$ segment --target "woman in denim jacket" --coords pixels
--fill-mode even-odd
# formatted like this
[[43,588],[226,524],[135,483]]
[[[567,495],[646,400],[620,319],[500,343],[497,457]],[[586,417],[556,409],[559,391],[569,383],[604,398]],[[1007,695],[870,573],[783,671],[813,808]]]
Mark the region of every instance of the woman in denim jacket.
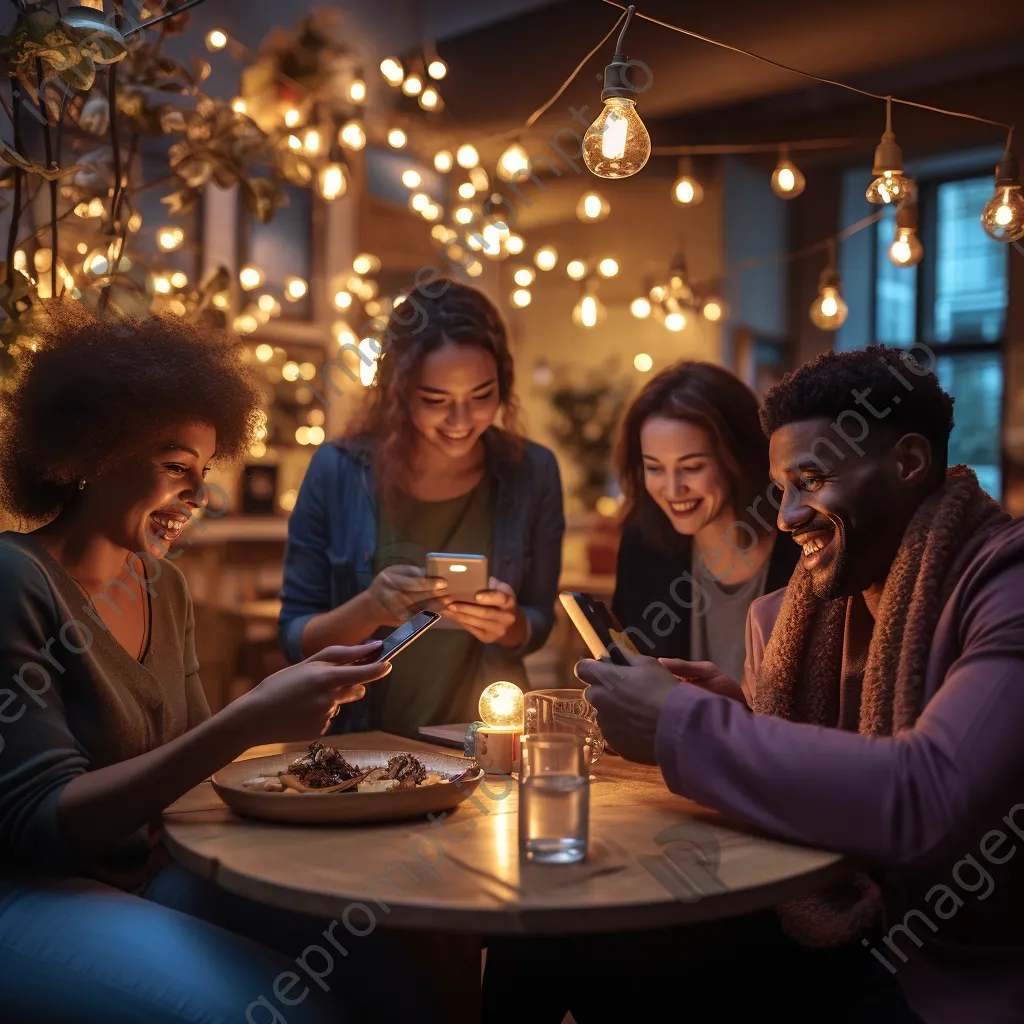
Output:
[[[517,430],[512,361],[506,329],[496,308],[480,291],[446,278],[417,287],[391,314],[365,416],[348,434],[315,452],[290,517],[279,624],[281,646],[292,663],[329,644],[344,644],[386,634],[425,606],[441,612],[443,619],[395,662],[388,678],[368,689],[368,698],[338,710],[330,731],[345,732],[374,728],[413,737],[421,726],[473,720],[481,689],[499,678],[526,684],[522,658],[543,645],[552,628],[564,529],[561,482],[555,458],[547,448],[524,440]],[[433,550],[487,555],[491,585],[471,602],[452,601],[443,583],[425,576],[425,554]]]

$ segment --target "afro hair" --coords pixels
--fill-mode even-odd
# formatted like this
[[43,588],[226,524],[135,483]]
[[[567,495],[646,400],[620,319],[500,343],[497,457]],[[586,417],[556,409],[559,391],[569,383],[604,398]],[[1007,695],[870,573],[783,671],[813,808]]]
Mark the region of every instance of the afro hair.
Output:
[[217,461],[238,459],[250,442],[260,422],[262,393],[255,377],[244,361],[242,344],[174,316],[151,316],[135,322],[113,313],[97,313],[74,301],[53,302],[40,320],[34,346],[22,343],[18,369],[0,392],[0,507],[6,513],[30,520],[49,518],[71,497],[78,477],[94,478],[152,442],[171,424],[207,423],[217,431]]
[[931,443],[936,462],[945,468],[950,434],[954,426],[953,411],[954,399],[943,390],[935,373],[925,367],[906,350],[880,345],[872,345],[862,350],[838,353],[829,351],[789,373],[766,393],[760,412],[761,427],[767,436],[789,423],[824,417],[834,422],[843,412],[851,411],[866,417],[875,416],[889,432],[919,433]]

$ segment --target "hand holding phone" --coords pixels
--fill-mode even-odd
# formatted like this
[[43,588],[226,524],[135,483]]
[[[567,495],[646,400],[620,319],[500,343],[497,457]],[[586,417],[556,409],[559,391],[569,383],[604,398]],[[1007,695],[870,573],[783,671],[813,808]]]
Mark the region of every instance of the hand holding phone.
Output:
[[443,579],[447,583],[447,587],[443,592],[445,597],[452,600],[470,602],[474,600],[476,593],[490,589],[490,582],[487,557],[479,554],[464,554],[431,552],[426,555],[426,577]]
[[395,656],[407,647],[440,619],[440,615],[431,611],[422,611],[411,618],[388,636],[384,640],[380,647],[355,663],[361,665],[370,664],[392,660]]
[[636,648],[612,612],[603,602],[589,594],[574,592],[564,592],[559,595],[561,603],[586,644],[593,658],[597,660],[607,660],[619,666],[629,666],[631,662],[628,655],[640,656]]

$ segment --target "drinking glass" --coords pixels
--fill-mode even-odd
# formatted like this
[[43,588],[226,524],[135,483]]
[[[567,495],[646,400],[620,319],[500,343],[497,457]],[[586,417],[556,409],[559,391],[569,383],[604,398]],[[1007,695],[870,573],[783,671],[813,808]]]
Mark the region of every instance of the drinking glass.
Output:
[[598,725],[596,709],[586,700],[584,689],[566,689],[531,690],[524,694],[524,734],[540,734],[554,732],[572,733],[578,735],[585,746],[586,764],[594,764],[599,760],[605,749],[606,744]]
[[585,859],[589,827],[589,767],[582,738],[576,733],[547,732],[540,734],[527,734],[522,737],[519,785],[519,841],[521,853],[527,860],[547,864],[575,863]]

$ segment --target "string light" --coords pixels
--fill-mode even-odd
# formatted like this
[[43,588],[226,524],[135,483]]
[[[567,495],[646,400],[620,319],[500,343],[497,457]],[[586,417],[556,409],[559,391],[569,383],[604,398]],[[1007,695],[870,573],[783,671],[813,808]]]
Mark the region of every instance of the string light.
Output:
[[888,204],[896,200],[907,198],[914,186],[913,181],[904,176],[902,151],[897,143],[891,127],[891,98],[886,99],[886,128],[876,149],[872,173],[875,177],[867,189],[865,194],[868,201],[874,204]]
[[617,261],[610,257],[601,260],[597,268],[599,273],[606,278],[611,278],[618,274],[619,268]]
[[284,113],[284,122],[287,127],[293,127],[297,126],[301,118],[300,111],[294,108],[291,108]]
[[685,327],[687,322],[685,316],[680,312],[670,312],[665,316],[664,321],[665,327],[674,332],[682,331]]
[[519,142],[515,141],[506,148],[499,158],[496,170],[498,177],[505,181],[512,181],[522,176],[529,176],[532,170],[532,163],[525,149]]
[[633,363],[636,370],[642,373],[649,372],[653,367],[653,359],[648,353],[638,353],[634,358]]
[[387,139],[388,143],[392,148],[399,149],[404,148],[407,142],[407,134],[401,129],[397,128],[393,128],[388,132]]
[[462,225],[468,225],[473,220],[474,214],[471,208],[464,206],[460,206],[455,209],[453,215],[456,222]]
[[273,356],[273,347],[264,343],[257,346],[255,350],[255,354],[258,360],[262,362],[268,362]]
[[459,166],[468,169],[476,167],[479,163],[479,153],[473,145],[469,144],[463,144],[458,148],[455,159]]
[[535,271],[529,267],[521,267],[514,270],[513,279],[517,285],[524,288],[529,287],[535,279]]
[[441,207],[433,203],[429,203],[422,211],[420,211],[425,220],[434,221],[440,217],[443,211]]
[[652,308],[647,298],[639,297],[631,301],[630,310],[633,316],[639,319],[644,319],[650,316]]
[[917,234],[918,220],[918,204],[905,201],[901,203],[896,213],[896,232],[895,237],[888,250],[888,256],[891,262],[900,267],[911,267],[917,265],[923,257],[923,246]]
[[[484,191],[489,187],[490,181],[486,171],[480,165],[469,169],[469,179],[477,191]],[[499,200],[493,200],[495,203]]]
[[459,197],[465,200],[472,199],[476,192],[474,185],[470,182],[464,182],[459,185],[457,190]]
[[402,172],[401,180],[403,185],[410,189],[418,188],[421,183],[421,176],[415,169],[408,169]]
[[448,67],[444,60],[438,57],[434,57],[427,65],[427,73],[429,77],[435,80],[443,80],[447,73]]
[[506,238],[504,243],[506,251],[513,255],[517,255],[521,253],[525,247],[525,242],[521,235],[513,233]]
[[710,322],[718,322],[726,318],[728,314],[728,308],[725,302],[717,295],[713,295],[704,299],[701,310],[703,316]]
[[572,260],[566,266],[567,275],[574,280],[581,280],[587,275],[587,266],[583,261],[577,260]]
[[404,69],[400,61],[393,57],[388,57],[383,60],[380,65],[380,71],[385,80],[391,85],[396,87],[400,85],[404,77]]
[[426,193],[420,192],[415,192],[410,198],[409,206],[415,211],[420,212],[424,210],[431,202],[430,198]]
[[477,260],[473,260],[466,264],[466,271],[469,276],[474,277],[480,276],[483,271],[483,265]]
[[832,331],[839,329],[845,321],[848,313],[848,308],[841,295],[841,280],[835,269],[835,244],[830,240],[828,262],[819,279],[819,293],[810,309],[811,322],[823,330]]
[[350,308],[352,304],[352,296],[350,292],[343,289],[337,292],[334,297],[334,303],[337,309],[344,311]]
[[572,312],[572,319],[576,325],[587,328],[593,328],[605,319],[606,313],[604,306],[597,297],[597,280],[593,275],[589,275],[583,282],[580,296]]
[[577,204],[576,211],[577,216],[580,220],[595,222],[605,219],[610,211],[610,206],[601,194],[595,191],[588,191],[581,196]]
[[550,271],[557,265],[558,257],[557,250],[552,246],[546,245],[538,249],[534,256],[535,265],[542,271]]
[[306,295],[308,290],[308,286],[306,281],[299,277],[291,275],[285,278],[285,283],[284,290],[286,298],[291,301],[298,301]]
[[805,175],[790,161],[787,147],[781,147],[779,155],[779,162],[774,171],[771,180],[771,186],[776,195],[785,199],[795,198],[804,191],[806,183]]
[[339,131],[338,140],[341,144],[352,150],[357,151],[363,149],[366,143],[366,135],[363,127],[360,121],[356,120],[350,120],[342,126]]
[[351,102],[360,104],[366,101],[366,82],[361,79],[357,78],[350,83],[348,89],[348,97]]
[[419,97],[418,101],[421,108],[430,111],[438,111],[443,109],[443,102],[437,90],[428,85],[422,92]]
[[408,96],[417,96],[423,91],[423,82],[418,74],[413,73],[407,76],[402,83],[402,92]]
[[522,308],[530,304],[532,297],[531,293],[526,287],[516,289],[512,294],[511,299],[513,304],[518,308]]
[[682,158],[679,163],[679,175],[673,183],[671,194],[672,199],[677,205],[684,206],[697,205],[703,200],[704,191],[702,187],[692,174],[692,162],[688,156]]
[[344,196],[347,190],[347,182],[344,169],[340,164],[330,163],[321,168],[319,175],[319,192],[324,199],[330,201]]
[[207,33],[205,40],[207,48],[212,52],[216,52],[224,49],[228,45],[229,37],[222,29],[216,28]]
[[239,273],[239,280],[241,287],[245,290],[251,290],[260,286],[263,282],[264,276],[261,270],[251,264],[242,267]]
[[235,97],[232,102],[231,107],[234,112],[240,114],[247,114],[247,105],[245,100],[240,97]]
[[627,10],[624,24],[617,41],[612,61],[605,69],[601,99],[605,106],[585,134],[582,150],[583,159],[589,170],[597,176],[612,179],[627,177],[637,173],[647,162],[652,151],[649,134],[636,110],[636,89],[631,79],[631,68],[623,49],[624,39],[635,9],[631,4]]
[[996,241],[1011,243],[1024,237],[1024,198],[1022,194],[1020,174],[1018,162],[1010,149],[1013,134],[1011,130],[1004,153],[997,166],[995,174],[995,193],[986,204],[981,215],[981,223],[986,233]]
[[355,272],[361,276],[376,273],[381,269],[381,262],[379,258],[374,255],[367,253],[362,253],[353,258],[352,267]]
[[434,154],[433,163],[436,170],[441,173],[447,173],[452,169],[453,163],[453,158],[451,152],[447,150],[440,150]]
[[179,248],[183,244],[184,238],[184,231],[179,227],[162,227],[157,234],[157,243],[160,249],[164,251],[173,251]]

